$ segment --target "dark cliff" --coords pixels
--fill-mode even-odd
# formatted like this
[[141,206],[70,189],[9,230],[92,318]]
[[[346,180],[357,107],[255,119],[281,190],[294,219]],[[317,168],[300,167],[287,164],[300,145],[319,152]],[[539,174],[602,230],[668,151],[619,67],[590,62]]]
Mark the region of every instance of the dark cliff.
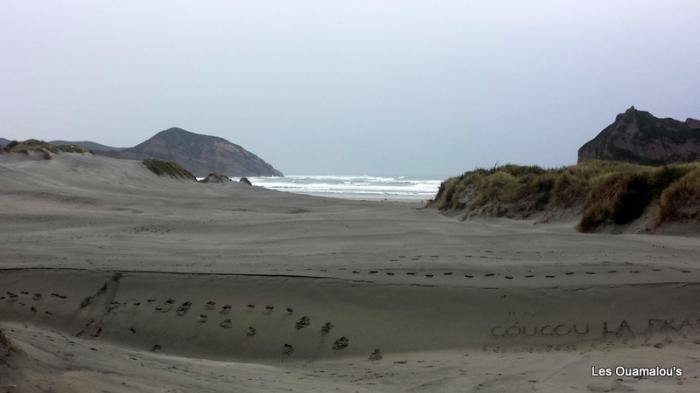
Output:
[[689,119],[684,122],[669,118],[658,118],[645,111],[640,111],[632,107],[625,112],[617,116],[614,122],[603,130],[593,139],[582,146],[578,151],[578,162],[590,160],[610,160],[652,165],[659,165],[700,160],[700,121],[693,119]]

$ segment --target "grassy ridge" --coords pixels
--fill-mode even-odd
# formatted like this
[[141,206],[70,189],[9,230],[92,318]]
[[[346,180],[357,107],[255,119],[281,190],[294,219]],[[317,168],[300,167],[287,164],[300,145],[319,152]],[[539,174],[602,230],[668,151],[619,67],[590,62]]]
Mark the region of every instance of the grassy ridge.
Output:
[[152,172],[159,176],[169,176],[178,179],[196,180],[194,175],[174,161],[169,161],[153,158],[147,158],[142,161],[144,166]]
[[75,153],[86,154],[84,153],[92,154],[92,152],[81,148],[75,145],[53,144],[43,141],[34,139],[31,139],[20,142],[16,141],[12,141],[0,149],[0,153],[18,153],[27,155],[32,152],[42,153],[46,159],[51,159],[51,153],[55,154],[62,153]]
[[552,169],[545,169],[535,166],[504,165],[490,169],[478,169],[444,181],[435,198],[427,206],[446,211],[461,211],[467,217],[481,215],[525,218],[538,213],[551,214],[565,212],[581,214],[578,230],[590,233],[607,224],[623,225],[632,222],[641,216],[649,206],[658,206],[653,225],[657,226],[665,222],[677,221],[700,220],[700,162],[685,164],[675,164],[657,167],[605,161],[588,161],[577,165]]

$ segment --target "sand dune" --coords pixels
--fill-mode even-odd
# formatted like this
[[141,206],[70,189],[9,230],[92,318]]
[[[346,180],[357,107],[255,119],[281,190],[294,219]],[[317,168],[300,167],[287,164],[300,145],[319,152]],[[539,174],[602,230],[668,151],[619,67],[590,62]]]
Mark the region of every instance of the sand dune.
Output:
[[[10,391],[92,391],[96,385],[107,391],[175,391],[229,391],[233,383],[242,391],[568,391],[697,391],[700,277],[696,262],[700,243],[693,237],[578,234],[567,223],[538,225],[526,221],[490,220],[462,222],[410,204],[335,200],[280,193],[239,184],[198,184],[157,177],[133,161],[64,154],[46,162],[4,155],[0,162],[0,323],[20,350],[0,363],[0,387]],[[681,378],[590,377],[591,365],[674,365],[685,368]]]

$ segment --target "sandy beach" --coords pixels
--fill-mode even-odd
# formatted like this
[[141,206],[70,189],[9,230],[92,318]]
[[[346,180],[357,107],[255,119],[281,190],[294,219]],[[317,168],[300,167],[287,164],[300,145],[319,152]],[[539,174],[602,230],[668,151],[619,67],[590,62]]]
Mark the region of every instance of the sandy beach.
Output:
[[[0,159],[0,325],[18,350],[0,361],[0,392],[116,392],[269,391],[414,392],[694,392],[700,390],[700,309],[700,270],[696,265],[700,244],[695,236],[583,234],[575,231],[571,221],[542,224],[527,220],[481,219],[463,221],[413,203],[355,201],[288,194],[238,183],[202,184],[155,176],[136,161],[77,154],[60,154],[47,161],[5,154]],[[591,376],[591,367],[618,367],[681,367],[682,375],[669,377]]]

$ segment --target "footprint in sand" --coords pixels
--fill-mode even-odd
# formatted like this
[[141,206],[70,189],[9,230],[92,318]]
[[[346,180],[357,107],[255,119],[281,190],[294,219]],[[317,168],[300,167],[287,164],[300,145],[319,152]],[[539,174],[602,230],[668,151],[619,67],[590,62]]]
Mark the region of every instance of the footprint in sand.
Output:
[[34,301],[38,301],[42,298],[42,294],[40,293],[35,293],[32,298]]
[[249,309],[254,309],[255,307],[255,305],[253,304],[248,304],[247,307]]
[[201,314],[198,319],[199,323],[206,323],[208,320],[208,316],[205,314]]
[[287,306],[286,311],[288,314],[293,314],[294,312],[293,308],[288,307]]
[[575,273],[573,272],[566,272],[565,275],[572,275]]
[[162,305],[155,307],[155,310],[164,313],[171,311],[175,301],[172,299],[167,299]]
[[246,333],[246,336],[251,337],[255,336],[257,333],[257,331],[255,327],[249,326]]
[[177,308],[176,313],[177,316],[185,316],[189,310],[192,304],[191,302],[187,301],[186,301]]
[[282,348],[281,353],[285,355],[291,355],[294,351],[294,349],[292,345],[285,343]]
[[494,273],[487,273],[483,276],[487,277],[491,277],[495,275]]
[[226,319],[220,323],[219,326],[223,328],[230,328],[232,327],[232,323],[231,319]]
[[151,349],[151,352],[154,352],[159,351],[163,348],[158,344],[154,344]]
[[374,361],[382,360],[383,356],[380,349],[376,348],[369,356],[369,360]]
[[473,275],[465,274],[467,275],[464,275],[465,278],[473,278]]
[[335,341],[333,345],[333,350],[341,350],[347,348],[349,345],[349,339],[345,337],[341,337]]
[[333,325],[331,322],[327,322],[322,326],[321,331],[323,335],[330,333],[333,327]]
[[425,277],[430,278],[434,277],[434,274],[426,274]]
[[136,334],[136,330],[132,327],[128,330],[133,334]]
[[274,305],[266,305],[265,308],[265,313],[267,314],[271,313],[274,309]]
[[224,305],[220,311],[220,314],[227,314],[231,312],[232,306],[230,305]]
[[310,318],[306,316],[302,316],[295,324],[295,328],[298,330],[300,330],[310,325]]
[[207,302],[205,306],[205,309],[210,310],[214,310],[214,308],[216,304],[216,302],[210,300],[210,301]]

